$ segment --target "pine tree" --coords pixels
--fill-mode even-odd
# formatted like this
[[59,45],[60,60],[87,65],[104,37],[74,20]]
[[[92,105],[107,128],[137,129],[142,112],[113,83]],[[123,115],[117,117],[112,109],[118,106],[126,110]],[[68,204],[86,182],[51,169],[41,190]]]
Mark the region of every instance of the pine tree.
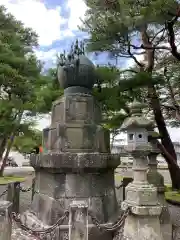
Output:
[[175,62],[179,61],[179,55],[176,44],[176,39],[179,29],[180,6],[178,0],[152,0],[148,1],[144,0],[139,1],[125,0],[108,0],[104,2],[97,0],[85,0],[88,7],[82,30],[88,32],[90,36],[87,46],[88,50],[92,52],[108,52],[110,57],[121,58],[128,58],[133,59],[138,74],[143,72],[145,77],[139,81],[145,81],[147,92],[147,96],[146,97],[153,112],[156,123],[161,137],[161,142],[164,150],[163,154],[168,164],[172,181],[173,188],[180,189],[180,183],[179,178],[180,174],[180,170],[177,164],[177,159],[173,144],[167,130],[165,121],[161,107],[161,103],[158,92],[159,91],[158,87],[154,84],[153,78],[158,75],[156,68],[158,63],[164,69],[164,57],[166,54],[166,62],[173,57]]
[[4,167],[15,138],[21,134],[26,134],[31,128],[33,121],[33,117],[40,113],[47,113],[50,109],[51,102],[62,92],[53,86],[54,81],[51,75],[43,76],[41,73],[43,65],[37,58],[33,50],[34,48],[38,46],[38,40],[37,35],[31,28],[25,28],[23,24],[15,19],[11,14],[7,13],[6,9],[2,6],[0,6],[0,83],[0,154],[1,163],[0,175],[2,175]]

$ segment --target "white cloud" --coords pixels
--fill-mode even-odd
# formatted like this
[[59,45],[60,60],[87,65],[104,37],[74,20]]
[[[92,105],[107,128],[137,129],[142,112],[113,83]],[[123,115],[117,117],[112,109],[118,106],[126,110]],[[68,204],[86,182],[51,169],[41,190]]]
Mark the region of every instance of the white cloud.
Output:
[[34,29],[37,33],[39,36],[39,44],[45,46],[51,45],[53,41],[54,41],[68,35],[69,36],[73,34],[69,31],[64,31],[60,29],[61,25],[62,24],[67,22],[67,20],[62,17],[61,16],[61,7],[59,6],[54,9],[50,9],[46,8],[45,4],[40,0],[1,0],[0,4],[4,5],[10,13],[12,13],[16,18],[24,23],[26,27],[30,27]]
[[68,28],[71,30],[78,30],[78,26],[81,25],[81,21],[80,18],[83,19],[84,19],[85,13],[87,9],[87,7],[85,3],[84,4],[84,0],[68,0],[67,7],[68,9],[69,7],[70,13],[70,17],[68,21]]
[[51,115],[50,114],[46,114],[42,119],[38,119],[36,128],[40,130],[44,130],[43,129],[50,126],[51,122]]
[[53,62],[54,60],[55,62],[57,53],[56,49],[52,49],[48,51],[39,51],[35,50],[36,55],[38,59],[45,61],[49,60],[50,58]]

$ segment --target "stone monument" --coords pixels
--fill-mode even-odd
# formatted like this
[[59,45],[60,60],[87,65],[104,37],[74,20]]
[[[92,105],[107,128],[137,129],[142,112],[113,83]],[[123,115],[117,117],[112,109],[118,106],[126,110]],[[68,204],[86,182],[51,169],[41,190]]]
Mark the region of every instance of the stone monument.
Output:
[[[109,132],[104,129],[101,124],[101,110],[92,93],[92,89],[96,79],[95,70],[93,64],[86,56],[78,54],[75,57],[72,53],[68,58],[63,60],[58,68],[58,79],[62,88],[64,88],[64,95],[53,103],[51,123],[50,127],[44,130],[43,142],[46,144],[46,153],[31,157],[31,165],[36,169],[36,192],[33,199],[32,210],[36,213],[39,220],[46,225],[53,225],[74,200],[86,201],[89,208],[102,223],[108,222],[114,219],[118,213],[116,195],[115,196],[114,170],[119,164],[119,155],[115,154],[110,154],[110,147]],[[89,239],[108,240],[112,239],[111,234],[99,232],[96,228],[89,230]],[[61,233],[55,240],[64,239]]]
[[134,102],[131,107],[132,116],[126,119],[122,125],[121,130],[127,131],[128,143],[126,150],[130,152],[134,158],[133,163],[133,182],[129,184],[126,188],[126,200],[122,204],[122,208],[124,211],[127,207],[131,207],[131,213],[127,217],[125,221],[124,230],[124,238],[130,240],[138,239],[139,240],[162,240],[162,234],[161,234],[159,217],[161,213],[161,208],[158,203],[157,194],[157,188],[152,185],[148,183],[147,179],[148,161],[148,156],[152,149],[152,146],[149,144],[148,139],[149,131],[152,127],[153,123],[147,119],[142,116],[142,104],[135,101]]

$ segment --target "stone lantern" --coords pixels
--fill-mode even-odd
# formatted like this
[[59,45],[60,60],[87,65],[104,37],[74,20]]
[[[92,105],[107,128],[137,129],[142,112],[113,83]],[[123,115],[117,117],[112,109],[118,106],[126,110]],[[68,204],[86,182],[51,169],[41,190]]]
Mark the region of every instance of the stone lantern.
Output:
[[126,188],[126,199],[122,204],[122,208],[124,211],[127,207],[131,207],[131,213],[127,217],[125,221],[124,230],[124,238],[130,240],[136,239],[141,240],[162,240],[162,234],[161,234],[159,217],[161,212],[161,208],[158,203],[157,196],[157,188],[150,184],[147,179],[148,161],[148,156],[152,148],[148,141],[148,137],[149,131],[153,126],[153,122],[149,120],[142,116],[142,104],[138,102],[134,101],[131,106],[131,112],[132,116],[126,119],[122,125],[121,130],[127,132],[128,138],[128,144],[125,148],[133,157],[133,182],[129,184]]
[[127,143],[129,148],[130,148],[146,145],[148,144],[148,139],[149,131],[151,128],[153,123],[142,116],[142,113],[141,108],[143,108],[144,104],[134,101],[131,105],[131,117],[126,119],[122,125],[121,128],[122,131],[126,131],[127,133]]

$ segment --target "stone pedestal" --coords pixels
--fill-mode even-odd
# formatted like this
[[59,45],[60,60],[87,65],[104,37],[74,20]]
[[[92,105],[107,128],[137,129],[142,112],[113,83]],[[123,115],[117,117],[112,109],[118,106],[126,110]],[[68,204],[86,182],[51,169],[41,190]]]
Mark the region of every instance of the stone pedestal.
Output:
[[170,222],[170,217],[167,202],[166,202],[164,194],[165,190],[164,181],[164,177],[158,172],[157,167],[157,158],[158,152],[151,152],[148,157],[149,161],[149,164],[148,162],[149,167],[147,175],[148,181],[149,183],[154,185],[157,189],[158,202],[162,208],[162,211],[160,217],[161,231],[163,235],[163,239],[166,240],[171,240],[172,226]]
[[[45,224],[50,225],[54,224],[67,208],[68,209],[73,200],[82,200],[86,202],[88,206],[102,223],[108,222],[116,218],[118,212],[115,192],[114,175],[114,170],[119,164],[119,155],[110,155],[109,144],[109,133],[101,127],[101,114],[100,109],[92,95],[83,93],[66,94],[60,99],[53,104],[51,126],[45,130],[45,135],[43,139],[47,148],[47,152],[37,157],[32,155],[31,160],[31,164],[36,170],[36,184],[35,188],[36,192],[33,199],[32,210],[37,213],[37,217]],[[108,240],[112,239],[112,236],[91,229],[90,235],[89,239]]]
[[80,201],[76,201],[71,203],[70,208],[69,227],[69,240],[88,240],[88,206],[86,202]]
[[9,183],[8,186],[7,201],[12,202],[12,211],[18,213],[19,213],[19,209],[20,195],[20,182],[15,182],[13,183]]
[[134,158],[133,163],[133,174],[134,178],[133,182],[129,184],[126,188],[126,200],[122,204],[122,209],[126,209],[129,205],[131,208],[131,214],[127,216],[125,221],[124,232],[124,238],[130,240],[138,239],[139,240],[162,240],[162,236],[160,228],[160,224],[159,217],[161,212],[161,208],[158,203],[157,198],[157,189],[152,185],[148,183],[147,178],[148,162],[147,157],[149,152],[150,146],[141,144],[143,145],[136,146],[130,150]]

